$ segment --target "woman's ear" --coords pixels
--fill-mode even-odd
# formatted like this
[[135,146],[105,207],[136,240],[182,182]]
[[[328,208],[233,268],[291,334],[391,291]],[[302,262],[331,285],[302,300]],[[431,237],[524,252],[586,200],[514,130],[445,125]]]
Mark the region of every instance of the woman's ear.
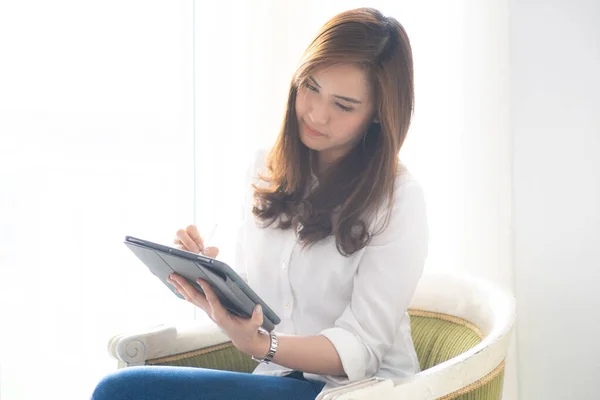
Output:
[[375,123],[379,124],[380,122],[380,120],[378,114],[375,114],[374,118],[373,119],[373,123]]

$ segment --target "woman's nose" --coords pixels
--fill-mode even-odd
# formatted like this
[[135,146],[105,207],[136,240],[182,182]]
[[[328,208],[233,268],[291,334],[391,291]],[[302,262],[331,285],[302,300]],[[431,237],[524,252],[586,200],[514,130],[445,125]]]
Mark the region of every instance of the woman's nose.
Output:
[[313,104],[309,111],[309,115],[310,121],[316,125],[324,125],[328,123],[329,117],[328,113],[326,109],[323,105],[317,104]]

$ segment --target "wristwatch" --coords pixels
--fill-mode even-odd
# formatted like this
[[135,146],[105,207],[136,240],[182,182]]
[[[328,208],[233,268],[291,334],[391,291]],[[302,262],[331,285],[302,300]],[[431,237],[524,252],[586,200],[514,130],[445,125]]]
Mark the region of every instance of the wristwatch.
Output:
[[276,352],[278,344],[278,340],[276,335],[274,331],[268,332],[261,328],[259,331],[262,334],[268,334],[270,337],[270,347],[268,352],[266,356],[261,359],[256,358],[252,355],[252,359],[256,362],[265,364],[269,364],[272,360]]

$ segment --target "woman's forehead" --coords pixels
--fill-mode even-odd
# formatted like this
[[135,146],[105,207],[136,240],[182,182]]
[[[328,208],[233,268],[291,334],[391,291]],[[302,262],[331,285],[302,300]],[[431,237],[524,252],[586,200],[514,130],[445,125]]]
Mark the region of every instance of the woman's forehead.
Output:
[[310,75],[323,90],[332,94],[356,98],[364,102],[370,97],[371,91],[371,87],[368,75],[364,69],[352,64],[337,64],[321,68],[316,70]]

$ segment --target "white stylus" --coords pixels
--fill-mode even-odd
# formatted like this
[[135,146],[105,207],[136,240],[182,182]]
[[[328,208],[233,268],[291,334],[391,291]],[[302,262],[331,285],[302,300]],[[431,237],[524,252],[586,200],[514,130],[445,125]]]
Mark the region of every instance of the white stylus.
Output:
[[[214,224],[214,225],[210,233],[204,241],[204,248],[205,248],[209,246],[206,245],[209,244],[215,233],[218,226],[218,224]],[[203,250],[201,253],[204,254],[204,249]]]

